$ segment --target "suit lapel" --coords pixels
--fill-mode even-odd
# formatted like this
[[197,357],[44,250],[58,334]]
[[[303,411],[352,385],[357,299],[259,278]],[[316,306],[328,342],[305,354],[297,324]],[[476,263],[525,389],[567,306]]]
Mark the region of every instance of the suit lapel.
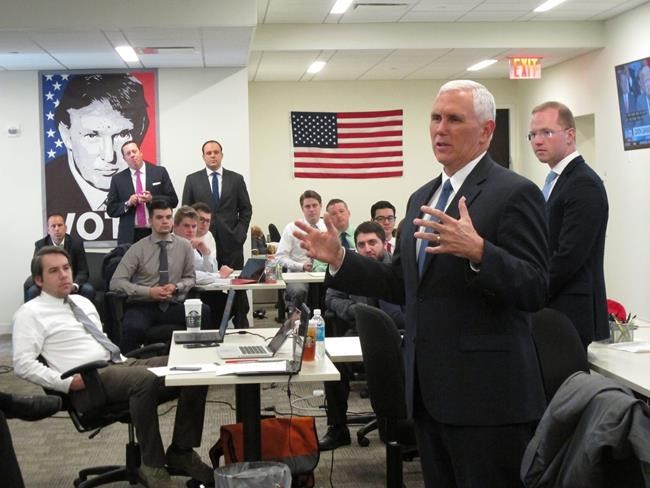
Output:
[[[444,213],[455,219],[459,218],[458,202],[463,195],[466,199],[466,204],[469,209],[480,193],[482,186],[487,179],[490,167],[492,163],[491,158],[486,154],[466,178],[462,185],[454,196]],[[423,271],[422,276],[424,276],[434,261],[435,255],[427,254]],[[440,185],[441,177],[434,179],[435,184],[434,188],[425,205],[427,205],[436,189]]]
[[569,163],[559,176],[547,203],[547,207],[556,199],[561,192],[563,187],[570,178],[572,173],[576,168],[579,164],[584,162],[583,156],[577,156]]

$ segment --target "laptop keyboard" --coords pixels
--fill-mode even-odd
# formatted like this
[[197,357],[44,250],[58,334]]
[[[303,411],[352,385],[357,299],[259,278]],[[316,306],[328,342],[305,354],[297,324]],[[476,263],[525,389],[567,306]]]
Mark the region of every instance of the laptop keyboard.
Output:
[[265,354],[267,353],[267,349],[265,347],[261,346],[254,345],[252,346],[239,346],[242,353],[247,355],[260,354]]

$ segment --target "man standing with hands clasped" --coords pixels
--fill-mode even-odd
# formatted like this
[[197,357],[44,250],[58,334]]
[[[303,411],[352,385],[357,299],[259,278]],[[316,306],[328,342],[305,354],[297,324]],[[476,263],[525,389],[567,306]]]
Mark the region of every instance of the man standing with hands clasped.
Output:
[[547,176],[543,191],[547,204],[550,255],[549,306],[567,315],[577,330],[585,349],[594,340],[602,340],[609,337],[609,326],[603,265],[605,240],[608,217],[608,201],[604,186],[600,178],[576,150],[576,130],[574,117],[569,108],[558,102],[547,102],[533,108],[528,139],[539,161],[548,165],[550,170]]
[[299,222],[297,235],[310,256],[329,263],[327,285],[350,293],[367,295],[406,305],[406,325],[403,343],[407,412],[414,420],[426,487],[497,488],[520,486],[519,469],[523,453],[545,408],[545,396],[530,329],[529,314],[545,305],[548,282],[547,241],[544,202],[541,192],[532,182],[496,164],[487,153],[495,127],[495,104],[493,96],[483,85],[467,80],[455,80],[441,86],[431,112],[430,133],[434,154],[443,167],[443,172],[416,191],[409,199],[400,244],[401,251],[389,265],[344,250],[329,217],[325,217],[328,232],[320,232]]

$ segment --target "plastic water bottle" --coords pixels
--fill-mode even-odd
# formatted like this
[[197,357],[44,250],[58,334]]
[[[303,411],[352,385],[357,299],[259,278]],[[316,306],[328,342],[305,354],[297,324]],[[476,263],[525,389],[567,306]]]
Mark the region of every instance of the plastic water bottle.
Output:
[[321,309],[314,309],[312,320],[316,323],[316,359],[322,359],[325,354],[325,322],[321,314]]

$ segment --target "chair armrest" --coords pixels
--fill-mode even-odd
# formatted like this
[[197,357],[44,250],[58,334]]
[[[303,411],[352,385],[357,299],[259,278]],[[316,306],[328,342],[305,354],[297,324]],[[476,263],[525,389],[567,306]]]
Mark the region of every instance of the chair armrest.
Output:
[[110,364],[106,361],[102,360],[98,360],[87,363],[81,365],[62,373],[61,377],[63,380],[76,374],[82,374],[99,369],[104,368]]
[[167,348],[167,344],[163,343],[154,343],[142,347],[129,352],[125,354],[125,357],[130,358],[136,358],[140,359],[147,358],[164,355]]

